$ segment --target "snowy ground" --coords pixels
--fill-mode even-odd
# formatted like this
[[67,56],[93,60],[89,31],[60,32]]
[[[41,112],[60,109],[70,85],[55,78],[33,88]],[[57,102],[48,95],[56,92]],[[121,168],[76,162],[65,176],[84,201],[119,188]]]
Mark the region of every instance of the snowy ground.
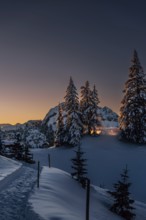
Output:
[[28,202],[28,197],[32,191],[33,188],[36,182],[36,178],[37,174],[36,169],[27,167],[28,166],[23,165],[20,163],[10,159],[3,157],[0,156],[0,175],[1,179],[0,184],[0,220],[31,220],[35,219],[36,220],[40,220],[40,217],[32,211],[30,206]]
[[[137,200],[146,203],[146,192],[145,188],[146,184],[146,146],[139,146],[131,144],[123,143],[117,140],[117,136],[102,135],[98,137],[87,137],[83,138],[82,144],[82,148],[85,153],[85,157],[87,158],[88,170],[88,176],[91,180],[92,184],[99,186],[101,185],[106,188],[112,189],[114,183],[119,179],[121,171],[125,168],[126,164],[128,165],[129,171],[130,180],[132,183],[131,189],[132,197]],[[66,171],[71,173],[71,160],[69,160],[75,156],[74,149],[75,148],[71,148],[67,149],[62,147],[61,148],[39,149],[33,150],[34,155],[34,159],[40,160],[41,165],[48,165],[48,159],[47,154],[49,153],[51,156],[51,162],[52,166]]]
[[0,156],[0,181],[9,175],[17,170],[21,167],[21,163],[14,161],[10,159],[6,158],[2,156]]
[[[39,160],[42,165],[48,166],[48,154],[51,154],[51,165],[60,169],[51,168],[45,167],[41,173],[40,188],[36,189],[36,180],[37,172],[36,168],[37,164],[30,165],[26,165],[0,156],[0,220],[72,220],[84,219],[85,197],[85,190],[79,187],[78,183],[69,177],[71,176],[64,171],[71,172],[71,160],[75,155],[74,148],[68,148],[62,147],[60,148],[40,149],[32,150],[34,154],[34,159]],[[116,220],[121,219],[107,210],[111,202],[104,189],[92,185],[100,185],[105,188],[112,189],[112,186],[119,178],[121,171],[127,163],[129,170],[130,180],[132,184],[131,190],[133,199],[141,201],[135,203],[136,207],[137,220],[146,220],[146,192],[145,188],[146,184],[146,180],[145,176],[146,172],[146,146],[139,146],[123,143],[118,141],[116,136],[102,135],[99,137],[85,137],[82,141],[82,148],[88,161],[88,176],[91,180],[92,186],[91,189],[91,220],[99,219],[100,220]]]
[[[44,167],[41,174],[40,183],[40,189],[36,188],[29,201],[31,203],[34,210],[37,213],[45,220],[78,220],[85,219],[86,195],[86,190],[81,187],[75,180],[71,178],[70,174],[58,169],[52,168]],[[100,188],[92,185],[91,187],[90,200],[90,220],[118,220],[123,219],[108,210],[111,204],[111,197],[107,194],[106,190]],[[146,205],[136,202],[135,205],[136,211],[135,209],[136,216],[135,220],[146,220]]]

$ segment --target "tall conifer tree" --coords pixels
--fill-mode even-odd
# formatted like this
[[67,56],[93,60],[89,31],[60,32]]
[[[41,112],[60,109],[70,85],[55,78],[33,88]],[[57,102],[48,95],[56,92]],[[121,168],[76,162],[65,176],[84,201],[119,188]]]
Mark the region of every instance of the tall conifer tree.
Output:
[[139,60],[138,55],[136,51],[135,50],[133,56],[132,60],[132,64],[129,70],[129,78],[125,84],[124,95],[124,97],[122,101],[122,105],[120,109],[120,114],[119,121],[122,139],[124,139],[131,142],[138,143],[145,143],[146,141],[146,84],[145,75],[142,67]]
[[55,134],[52,124],[50,124],[47,128],[47,135],[46,133],[47,139],[48,141],[50,146],[53,146],[54,144],[55,138]]
[[98,104],[100,103],[98,96],[98,93],[95,85],[94,84],[93,91],[91,91],[91,114],[90,125],[91,123],[90,127],[92,127],[93,134],[96,134],[96,128],[101,126],[101,122],[100,124],[98,109],[99,110]]
[[63,117],[61,104],[59,103],[58,107],[58,111],[57,126],[55,141],[55,145],[58,146],[59,146],[63,145],[64,141],[64,132],[65,134],[64,130],[64,126]]
[[67,115],[66,126],[66,130],[65,139],[66,143],[71,145],[73,146],[77,146],[80,142],[81,136],[82,124],[80,118],[79,104],[79,100],[77,90],[71,77],[69,83],[69,84],[66,91],[65,102],[65,108]]
[[82,121],[84,125],[86,131],[86,128],[89,135],[90,134],[91,128],[90,119],[91,121],[91,105],[92,107],[91,93],[89,81],[86,81],[85,84],[85,86],[82,86],[81,89],[81,94],[80,109],[82,116]]

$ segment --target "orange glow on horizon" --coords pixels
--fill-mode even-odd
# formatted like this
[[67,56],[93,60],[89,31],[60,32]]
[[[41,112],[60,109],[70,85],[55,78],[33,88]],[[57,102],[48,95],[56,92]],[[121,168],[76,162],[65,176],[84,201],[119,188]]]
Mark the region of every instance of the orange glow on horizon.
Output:
[[1,106],[0,117],[0,124],[10,124],[14,125],[18,123],[24,123],[30,120],[43,120],[50,108],[54,107],[56,105],[49,105],[51,106],[46,105],[47,102],[46,100],[46,103],[41,103],[41,101],[38,103],[18,103],[15,102],[12,106],[11,104],[3,105]]
[[[46,115],[50,109],[51,108],[57,106],[59,102],[63,102],[64,100],[65,93],[66,87],[55,89],[50,87],[48,88],[44,88],[42,87],[38,89],[38,87],[32,89],[31,87],[26,89],[22,88],[18,88],[14,90],[14,86],[13,88],[9,86],[9,90],[5,91],[4,97],[0,101],[0,124],[9,123],[9,124],[24,123],[28,121],[29,120],[43,120]],[[114,96],[112,100],[104,97],[104,101],[100,100],[101,101],[100,106],[104,107],[105,106],[110,107],[113,111],[118,112],[119,110],[119,101],[115,103]],[[78,89],[78,93],[80,96],[80,89]],[[100,91],[99,93],[99,99],[100,97]]]
[[[52,104],[51,102],[50,105],[48,105],[45,103],[37,103],[39,104],[33,103],[16,103],[15,101],[14,105],[11,105],[11,103],[6,105],[1,105],[0,118],[0,124],[4,124],[8,123],[11,124],[24,123],[28,121],[29,120],[43,120],[46,115],[50,109],[50,108],[54,107],[58,105],[58,104],[57,100],[56,102],[56,104],[54,99]],[[102,105],[102,107],[104,106],[106,105]],[[113,109],[112,109],[113,111],[115,110]],[[107,104],[106,106],[108,106]]]

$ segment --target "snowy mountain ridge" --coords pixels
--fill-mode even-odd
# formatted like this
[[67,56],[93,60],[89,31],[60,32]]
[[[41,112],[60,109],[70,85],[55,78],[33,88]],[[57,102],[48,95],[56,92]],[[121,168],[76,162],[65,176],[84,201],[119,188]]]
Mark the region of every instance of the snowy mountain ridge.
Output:
[[[2,133],[2,139],[4,144],[6,145],[11,144],[12,140],[14,143],[16,139],[16,134],[19,133],[23,139],[25,135],[27,145],[32,148],[35,148],[47,146],[50,142],[51,141],[47,139],[47,135],[45,132],[47,131],[43,131],[43,126],[48,126],[49,128],[50,124],[55,132],[56,130],[56,123],[58,115],[58,106],[55,107],[50,109],[43,120],[44,121],[38,120],[30,120],[26,122],[23,124],[9,125],[11,124],[0,124],[0,126]],[[99,107],[99,111],[98,113],[100,116],[102,126],[105,133],[114,132],[109,130],[111,128],[117,129],[118,127],[118,115],[109,108],[107,107],[102,107],[104,108]],[[64,109],[64,103],[61,104],[63,110],[64,124],[66,120],[66,113]]]
[[[101,123],[103,127],[113,127],[117,128],[118,126],[118,115],[114,112],[108,107],[104,106],[106,107],[99,107],[99,112],[98,112],[101,118]],[[55,132],[56,128],[56,122],[58,115],[58,106],[55,107],[50,109],[49,111],[46,115],[42,122],[42,125],[48,125],[49,127],[51,124]],[[64,109],[64,103],[61,104],[62,106],[63,111]],[[63,113],[65,119],[66,115],[65,111]]]
[[9,131],[14,130],[23,129],[27,126],[28,127],[33,127],[40,126],[42,121],[40,120],[30,120],[22,124],[20,123],[14,124],[16,125],[8,124],[0,124],[0,129],[3,131]]
[[[24,127],[26,127],[30,128],[40,126],[46,124],[50,125],[51,123],[55,130],[55,126],[58,113],[58,106],[54,106],[56,107],[51,108],[46,115],[42,121],[40,120],[30,120],[22,124],[18,123],[14,125],[10,124],[0,124],[0,127],[2,131],[8,131],[22,129],[20,128],[24,129]],[[99,115],[101,115],[101,121],[103,126],[106,127],[118,127],[118,117],[117,113],[116,113],[109,108],[110,107],[104,106],[106,107],[99,107]],[[64,108],[64,103],[62,103],[62,108]],[[65,113],[64,111],[64,115],[65,117]]]

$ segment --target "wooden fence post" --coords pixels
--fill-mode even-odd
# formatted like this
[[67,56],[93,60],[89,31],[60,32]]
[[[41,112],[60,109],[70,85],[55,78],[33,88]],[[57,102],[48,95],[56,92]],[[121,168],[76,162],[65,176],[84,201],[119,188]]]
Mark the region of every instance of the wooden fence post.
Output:
[[40,162],[38,160],[38,164],[37,177],[37,186],[39,189],[39,184],[40,172]]
[[90,200],[90,179],[86,178],[86,220],[89,220],[89,214]]
[[48,155],[48,159],[49,169],[51,166],[51,158],[49,153]]

